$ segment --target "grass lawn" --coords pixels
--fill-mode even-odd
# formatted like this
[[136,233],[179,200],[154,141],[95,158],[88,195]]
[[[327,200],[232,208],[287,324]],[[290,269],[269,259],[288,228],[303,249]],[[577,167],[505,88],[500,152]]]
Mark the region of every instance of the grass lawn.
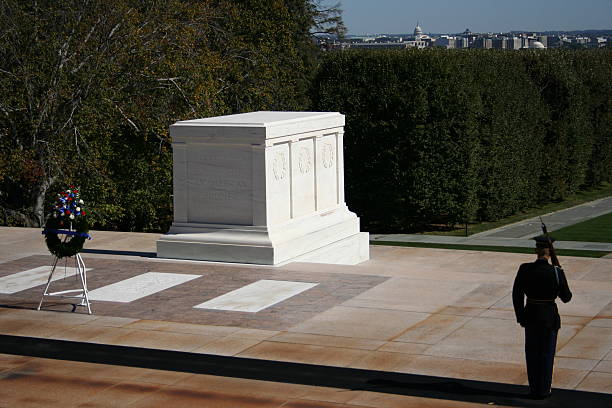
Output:
[[[493,222],[472,223],[468,225],[468,235],[471,235],[527,219],[543,215],[602,198],[612,196],[612,184],[608,183],[604,183],[603,185],[595,189],[576,193],[562,202],[556,203],[552,203],[539,207],[527,209],[516,214]],[[465,236],[465,225],[457,225],[455,230],[439,231],[424,231],[423,234],[434,235]],[[593,242],[612,242],[612,241],[590,241]]]
[[[402,246],[409,247],[431,248],[478,251],[503,252],[516,253],[523,253],[534,254],[534,248],[516,247],[486,246],[478,245],[441,244],[433,243],[394,242],[392,241],[371,241],[370,245]],[[569,256],[582,257],[599,258],[609,254],[611,252],[599,251],[573,250],[568,249],[556,249],[555,251],[558,256]]]
[[605,242],[608,243],[612,243],[612,213],[601,216],[551,232],[551,234],[555,239],[565,241]]

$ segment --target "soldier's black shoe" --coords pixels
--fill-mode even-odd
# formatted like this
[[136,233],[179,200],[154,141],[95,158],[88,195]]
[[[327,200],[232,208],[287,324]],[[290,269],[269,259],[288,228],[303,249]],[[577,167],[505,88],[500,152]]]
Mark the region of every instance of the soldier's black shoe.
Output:
[[530,393],[528,394],[528,398],[537,400],[541,400],[549,398],[551,395],[550,391],[549,393],[543,394]]

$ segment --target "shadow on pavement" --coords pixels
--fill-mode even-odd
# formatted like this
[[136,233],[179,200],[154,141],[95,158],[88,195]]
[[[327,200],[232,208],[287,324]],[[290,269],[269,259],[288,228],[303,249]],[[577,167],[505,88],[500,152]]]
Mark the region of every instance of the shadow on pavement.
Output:
[[135,256],[150,258],[156,258],[158,255],[154,252],[150,252],[128,251],[115,250],[93,249],[84,249],[80,252],[85,253],[97,254],[112,255]]
[[560,389],[554,389],[552,397],[546,400],[533,400],[526,398],[527,386],[441,377],[338,367],[213,355],[153,349],[6,335],[0,335],[0,353],[46,358],[193,373],[258,380],[367,391],[437,399],[519,407],[572,407],[607,408],[612,407],[612,394]]

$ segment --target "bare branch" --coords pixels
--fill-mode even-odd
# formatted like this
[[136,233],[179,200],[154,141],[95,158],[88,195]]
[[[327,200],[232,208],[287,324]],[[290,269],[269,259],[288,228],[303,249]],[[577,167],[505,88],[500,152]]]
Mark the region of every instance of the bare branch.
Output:
[[170,78],[169,81],[175,85],[175,86],[179,91],[183,97],[183,98],[190,108],[193,114],[197,112],[182,89],[178,84],[176,80],[172,78]]
[[120,113],[127,122],[138,132],[140,131],[140,130],[136,124],[125,114],[119,105],[107,98],[104,99],[106,100],[112,104]]
[[0,72],[4,73],[11,76],[15,78],[19,78],[13,73],[0,68]]
[[121,23],[117,23],[112,29],[109,34],[108,37],[109,41],[110,40],[116,31],[117,30],[118,30],[121,25]]

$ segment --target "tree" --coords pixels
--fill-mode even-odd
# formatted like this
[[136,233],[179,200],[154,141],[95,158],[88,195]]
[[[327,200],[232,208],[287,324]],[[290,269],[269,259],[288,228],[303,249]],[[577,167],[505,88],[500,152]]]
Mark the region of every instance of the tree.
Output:
[[241,112],[261,109],[280,110],[304,110],[310,105],[308,95],[311,81],[315,73],[318,60],[318,51],[312,37],[318,33],[342,33],[346,30],[342,22],[339,5],[324,7],[325,2],[320,0],[235,0],[223,2],[223,14],[229,17],[222,21],[221,26],[225,35],[222,40],[216,43],[223,59],[229,63],[228,74],[224,81],[224,93],[226,102],[232,112]]
[[329,12],[309,0],[103,0],[0,0],[0,208],[4,216],[3,224],[37,226],[44,222],[44,204],[55,188],[67,183],[80,184],[83,195],[89,199],[97,227],[127,230],[164,230],[172,219],[172,165],[168,128],[174,121],[256,110],[299,110],[308,107],[308,89],[316,62],[316,50],[311,40],[314,25],[330,27],[334,24],[314,19]]
[[0,25],[3,29],[0,41],[0,82],[2,90],[0,128],[5,140],[2,146],[3,161],[11,163],[12,171],[4,174],[1,200],[6,213],[19,216],[25,225],[41,225],[44,217],[45,194],[54,183],[79,178],[88,183],[80,174],[90,173],[90,180],[100,181],[112,190],[108,169],[114,144],[121,138],[155,138],[162,147],[167,141],[167,124],[188,114],[206,116],[223,110],[215,106],[222,101],[216,96],[215,72],[222,69],[219,59],[201,46],[215,28],[215,15],[208,2],[154,1],[128,1],[112,2],[100,0],[34,1],[3,0],[0,4]]
[[341,2],[337,2],[332,5],[328,4],[330,2],[323,0],[314,0],[310,3],[311,11],[311,15],[313,20],[311,32],[313,34],[330,34],[339,37],[345,37],[347,30],[342,18],[342,13]]

